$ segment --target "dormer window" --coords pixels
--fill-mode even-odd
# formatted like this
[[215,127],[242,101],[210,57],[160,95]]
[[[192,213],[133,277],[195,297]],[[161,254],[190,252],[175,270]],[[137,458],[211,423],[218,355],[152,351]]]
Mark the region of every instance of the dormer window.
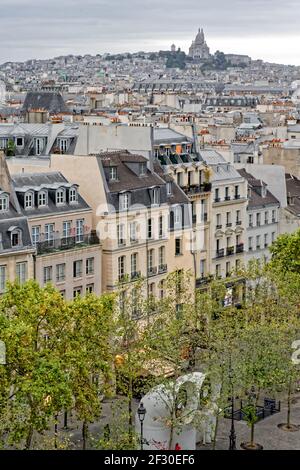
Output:
[[266,196],[266,187],[264,186],[262,186],[262,197],[265,198]]
[[11,246],[13,247],[17,247],[21,245],[22,243],[22,234],[21,230],[15,227],[11,227],[9,230],[11,233]]
[[21,148],[25,147],[24,146],[24,138],[22,137],[17,137],[16,140],[16,147]]
[[73,204],[78,202],[78,196],[77,189],[74,187],[75,188],[71,188],[69,192],[69,201],[71,205],[73,202]]
[[7,195],[1,195],[0,198],[0,212],[4,212],[8,211],[9,207],[9,196]]
[[111,166],[109,169],[109,180],[112,181],[116,181],[117,179],[117,167],[115,166]]
[[152,204],[155,205],[159,205],[160,199],[160,188],[154,188],[153,191],[153,199]]
[[25,192],[24,207],[25,209],[29,209],[33,208],[33,202],[34,196],[32,192],[27,192],[26,194]]
[[172,184],[173,183],[169,182],[167,184],[167,194],[168,196],[172,195]]
[[128,210],[129,207],[130,195],[129,193],[122,193],[124,194],[120,194],[119,199],[119,204],[120,210]]
[[141,176],[145,176],[147,172],[147,164],[144,162],[143,162],[139,164],[139,175]]
[[56,190],[56,205],[60,205],[65,203],[65,190],[63,188]]
[[45,191],[40,191],[38,194],[38,207],[42,207],[47,205],[47,192]]

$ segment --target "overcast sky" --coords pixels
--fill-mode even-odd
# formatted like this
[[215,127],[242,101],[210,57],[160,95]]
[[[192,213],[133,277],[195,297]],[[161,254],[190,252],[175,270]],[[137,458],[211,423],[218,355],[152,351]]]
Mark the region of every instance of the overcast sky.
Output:
[[187,52],[189,46],[199,27],[203,27],[206,35],[207,42],[212,52],[218,49],[225,52],[249,54],[252,58],[261,58],[267,61],[300,65],[300,0],[294,0],[0,0],[0,33],[0,62],[38,58],[47,58],[67,54],[94,54],[108,52],[152,51],[162,49],[168,49],[173,42]]

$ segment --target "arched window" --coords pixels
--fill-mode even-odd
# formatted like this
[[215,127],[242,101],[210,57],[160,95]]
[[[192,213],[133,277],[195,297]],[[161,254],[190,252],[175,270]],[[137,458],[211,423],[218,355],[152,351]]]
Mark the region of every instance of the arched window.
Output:
[[15,227],[11,227],[9,230],[11,234],[11,246],[13,247],[17,247],[22,245],[22,230]]
[[47,204],[47,192],[45,191],[40,191],[38,194],[38,206],[41,207],[46,206]]
[[73,188],[70,188],[69,193],[69,202],[72,203],[77,203],[78,201],[78,195],[77,190],[74,186]]
[[33,208],[34,196],[33,192],[31,191],[26,193],[25,192],[24,207],[25,209],[29,209]]
[[56,191],[56,203],[57,205],[64,204],[65,202],[65,189],[63,188],[61,188]]

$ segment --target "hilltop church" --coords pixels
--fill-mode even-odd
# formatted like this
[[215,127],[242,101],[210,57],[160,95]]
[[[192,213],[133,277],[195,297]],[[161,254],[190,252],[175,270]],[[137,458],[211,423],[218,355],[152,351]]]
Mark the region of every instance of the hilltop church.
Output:
[[208,59],[210,56],[210,52],[206,42],[203,30],[199,28],[198,32],[195,39],[189,49],[189,56],[190,56],[195,60],[204,59]]

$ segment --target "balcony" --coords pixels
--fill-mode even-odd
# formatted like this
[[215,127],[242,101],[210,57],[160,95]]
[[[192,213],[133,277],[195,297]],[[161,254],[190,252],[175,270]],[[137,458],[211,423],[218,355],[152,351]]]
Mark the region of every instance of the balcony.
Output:
[[220,249],[216,251],[216,258],[220,258],[224,257],[224,249]]
[[196,185],[191,185],[182,187],[182,190],[188,195],[201,194],[199,193],[210,192],[211,190],[211,183],[202,183],[204,184]]
[[[238,226],[242,224],[242,221],[241,220],[237,220],[236,223],[237,227]],[[250,225],[249,223],[249,227],[253,225],[252,224]]]
[[225,196],[224,200],[227,201],[229,201],[231,198],[229,195],[227,196]]
[[132,272],[131,275],[131,281],[133,281],[139,279],[141,276],[141,272],[139,271],[135,272]]
[[206,276],[203,274],[200,278],[196,279],[196,288],[198,288],[210,282],[213,278],[213,276],[212,275],[208,275]]
[[157,267],[149,267],[148,270],[148,277],[155,276],[157,273]]
[[244,245],[245,244],[241,243],[237,245],[236,246],[236,253],[240,253],[244,252]]
[[218,197],[214,199],[214,202],[217,203],[221,201],[221,199],[222,198]]
[[226,223],[226,227],[232,227],[232,223]]
[[221,224],[217,224],[216,226],[216,230],[222,229],[222,225]]
[[227,247],[226,252],[226,256],[229,256],[234,254],[234,246],[229,246],[231,247]]
[[237,200],[241,198],[241,195],[239,194],[235,194],[234,196],[234,200],[235,199]]
[[276,219],[274,218],[272,218],[272,223],[276,223]]
[[58,251],[63,251],[76,248],[80,248],[91,245],[99,245],[100,241],[95,231],[94,231],[87,235],[74,236],[70,237],[57,238],[53,240],[40,241],[36,244],[37,254],[39,255],[53,252]]
[[133,245],[138,243],[138,239],[136,238],[130,238],[130,244]]
[[163,264],[159,265],[158,269],[158,273],[160,274],[168,272],[167,271],[167,264]]

